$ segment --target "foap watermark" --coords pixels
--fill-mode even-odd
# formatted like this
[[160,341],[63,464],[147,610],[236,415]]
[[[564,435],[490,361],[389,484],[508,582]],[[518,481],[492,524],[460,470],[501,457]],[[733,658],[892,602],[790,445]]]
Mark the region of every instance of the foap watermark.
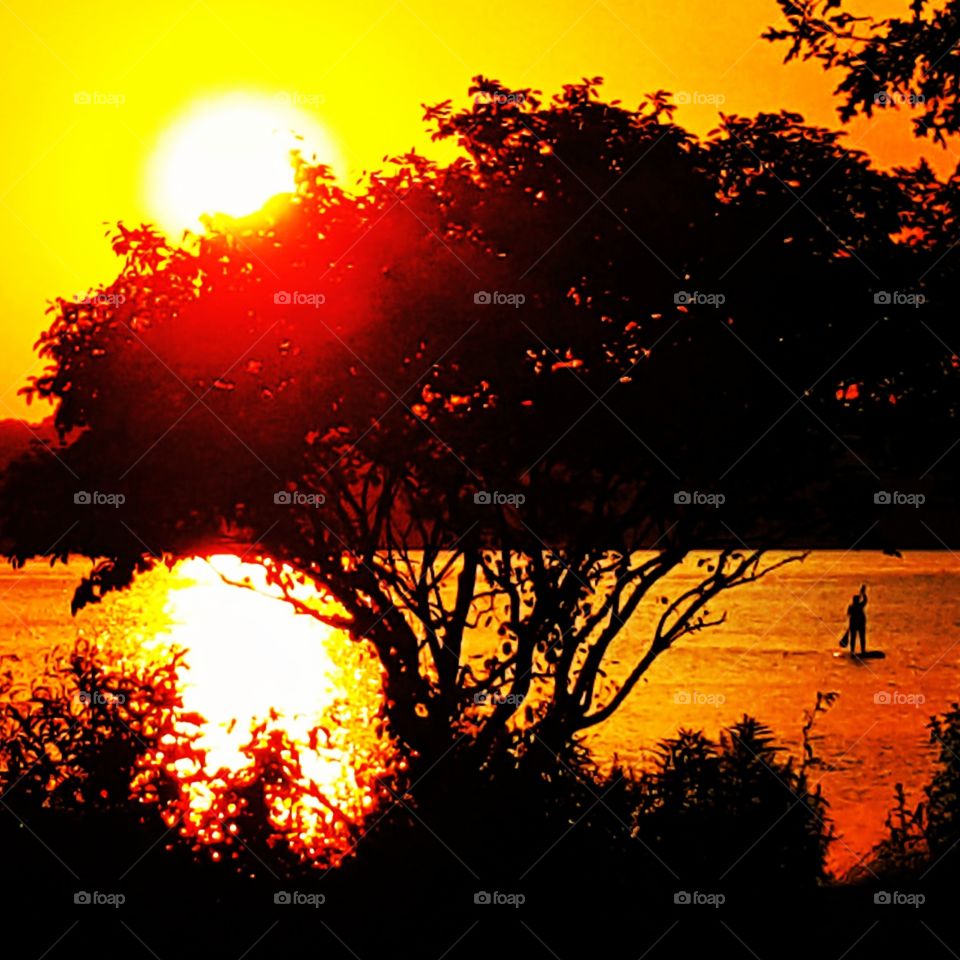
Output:
[[673,896],[673,903],[679,905],[686,905],[707,906],[718,908],[726,902],[726,896],[721,893],[709,893],[698,891],[676,891]]
[[521,92],[513,93],[506,93],[499,91],[479,91],[473,96],[474,103],[483,103],[503,105],[512,104],[521,105],[525,100],[525,94]]
[[274,96],[275,101],[282,105],[290,107],[302,107],[317,108],[323,105],[326,101],[325,96],[318,92],[313,92],[295,91],[279,91]]
[[116,293],[111,294],[103,293],[80,293],[71,298],[72,302],[78,305],[107,306],[120,306],[126,301],[126,297],[122,294]]
[[875,104],[880,106],[903,105],[915,106],[926,102],[926,97],[922,94],[880,91],[875,93],[873,99]]
[[320,893],[306,893],[299,891],[278,891],[274,893],[273,900],[274,904],[283,905],[309,906],[315,908],[325,904],[326,898],[324,894]]
[[526,298],[524,294],[520,293],[506,293],[498,291],[476,291],[473,296],[474,303],[478,305],[503,305],[512,306],[518,308],[525,303]]
[[727,699],[724,694],[715,692],[707,692],[695,690],[676,690],[673,699],[675,704],[682,705],[704,705],[718,707],[724,705]]
[[685,306],[703,305],[717,308],[726,303],[726,296],[721,293],[711,293],[699,291],[678,291],[674,293],[674,305]]
[[121,693],[118,694],[109,692],[81,690],[77,694],[77,699],[82,703],[86,705],[101,705],[124,704],[126,701],[126,695]]
[[76,91],[73,96],[73,101],[75,105],[89,106],[110,106],[118,108],[127,102],[124,93],[114,92],[92,91]]
[[474,704],[485,704],[490,703],[496,705],[503,705],[520,706],[525,698],[519,694],[502,694],[492,693],[485,691],[479,691],[474,694]]
[[504,905],[518,908],[526,902],[526,896],[522,893],[509,893],[497,891],[478,891],[474,893],[473,899],[475,904],[484,905]]
[[917,308],[927,302],[927,297],[923,294],[896,290],[894,291],[878,291],[874,293],[874,304],[879,305],[904,306],[910,306]]
[[110,906],[116,908],[123,905],[126,901],[125,895],[121,893],[106,893],[98,891],[76,891],[73,896],[73,904],[82,905]]
[[474,493],[474,503],[481,505],[503,505],[518,506],[524,504],[526,500],[525,494],[519,493],[503,493],[499,491],[478,491]]
[[873,702],[878,705],[891,706],[912,706],[917,709],[926,702],[926,698],[924,694],[920,693],[907,693],[897,690],[890,691],[878,691],[874,693]]
[[719,493],[706,493],[698,491],[676,491],[673,496],[673,502],[677,505],[688,505],[709,506],[717,508],[724,504],[726,500],[725,494]]
[[281,305],[311,306],[316,309],[323,305],[326,301],[326,297],[323,293],[313,292],[291,291],[281,290],[274,293],[274,304]]
[[908,906],[916,908],[922,905],[926,902],[926,896],[921,893],[908,893],[900,891],[878,891],[874,893],[873,899],[874,905],[895,906]]
[[118,508],[126,502],[126,495],[119,493],[107,493],[99,491],[76,491],[73,496],[73,501],[75,505],[87,506],[109,506]]
[[293,506],[303,506],[318,507],[323,505],[326,501],[325,495],[321,494],[306,493],[299,491],[276,491],[273,496],[274,504],[278,505]]
[[878,505],[910,506],[917,508],[926,502],[925,494],[915,493],[906,493],[898,491],[876,491],[873,496],[873,503]]
[[679,91],[675,96],[676,103],[679,105],[714,105],[718,106],[724,104],[727,98],[725,94],[717,92],[691,91]]

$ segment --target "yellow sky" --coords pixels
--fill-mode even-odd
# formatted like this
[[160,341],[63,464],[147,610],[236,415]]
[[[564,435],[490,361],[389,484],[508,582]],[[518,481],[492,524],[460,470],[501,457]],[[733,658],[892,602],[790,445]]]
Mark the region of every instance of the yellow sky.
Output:
[[[818,124],[837,125],[830,92],[836,81],[812,65],[782,67],[783,48],[759,40],[761,31],[780,17],[774,0],[741,0],[733,5],[711,0],[539,0],[513,5],[457,5],[448,0],[353,0],[349,4],[276,0],[268,4],[229,0],[177,0],[156,5],[114,0],[0,0],[0,73],[4,95],[0,160],[0,231],[4,268],[0,341],[0,417],[24,414],[15,392],[37,367],[31,352],[49,297],[72,295],[116,274],[116,263],[104,238],[104,221],[138,222],[153,216],[146,185],[149,162],[162,135],[199,101],[239,91],[266,95],[291,94],[329,131],[344,161],[355,171],[378,166],[383,154],[432,148],[423,133],[420,103],[464,97],[469,78],[479,72],[513,86],[533,86],[549,93],[584,76],[603,75],[608,96],[634,106],[646,92],[662,88],[714,101],[682,108],[677,119],[702,134],[714,127],[720,96],[723,111],[744,114],[790,107]],[[888,113],[871,122],[851,125],[849,138],[883,164],[912,162],[923,152],[951,170],[957,158],[910,138],[907,116]],[[906,0],[871,0],[870,10],[880,14],[905,10]]]

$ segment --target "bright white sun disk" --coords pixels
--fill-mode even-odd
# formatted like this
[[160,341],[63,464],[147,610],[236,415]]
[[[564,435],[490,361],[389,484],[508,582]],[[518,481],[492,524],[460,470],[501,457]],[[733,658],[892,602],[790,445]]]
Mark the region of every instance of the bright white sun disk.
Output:
[[222,213],[239,218],[255,212],[272,196],[294,190],[294,175],[290,153],[298,148],[306,157],[339,169],[340,160],[331,136],[316,117],[278,98],[241,94],[202,101],[165,133],[151,159],[147,185],[149,204],[156,220],[170,231],[198,228],[200,215]]

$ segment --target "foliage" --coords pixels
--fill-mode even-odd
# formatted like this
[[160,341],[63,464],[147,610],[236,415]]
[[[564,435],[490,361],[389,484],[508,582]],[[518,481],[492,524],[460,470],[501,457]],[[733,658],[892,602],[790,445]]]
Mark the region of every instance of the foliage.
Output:
[[955,880],[958,868],[955,852],[960,842],[960,705],[955,703],[945,713],[931,717],[928,726],[931,744],[936,750],[935,768],[932,778],[923,789],[923,800],[911,808],[901,783],[896,785],[896,805],[887,818],[887,835],[873,851],[869,866],[873,874],[894,875],[941,885],[951,885]]
[[[29,397],[56,402],[62,449],[38,452],[11,466],[1,491],[4,549],[16,564],[38,554],[59,561],[77,553],[99,560],[74,602],[94,602],[161,558],[242,548],[264,556],[291,599],[297,576],[333,593],[346,611],[335,623],[374,643],[387,672],[388,706],[397,736],[428,765],[467,732],[484,755],[509,745],[512,727],[523,723],[554,744],[608,717],[670,644],[717,622],[716,598],[771,571],[761,551],[743,543],[853,542],[874,528],[875,477],[917,476],[942,453],[941,434],[957,413],[957,361],[946,346],[951,267],[941,256],[955,240],[950,189],[919,171],[913,176],[876,172],[863,154],[789,113],[725,119],[715,135],[702,143],[673,122],[669,94],[656,92],[634,111],[600,99],[597,78],[566,87],[550,101],[476,77],[472,107],[456,112],[448,102],[426,110],[437,137],[456,139],[466,156],[444,168],[416,155],[399,157],[352,196],[333,184],[326,169],[299,164],[297,193],[248,221],[216,225],[181,249],[148,227],[119,227],[112,244],[125,265],[116,281],[82,303],[59,300],[39,347],[50,368],[28,388]],[[610,679],[613,641],[641,603],[663,605],[658,625],[625,677]],[[929,258],[940,264],[924,277],[930,310],[874,302],[878,282],[901,289]],[[699,548],[714,547],[697,583],[668,597],[668,579]],[[720,489],[723,510],[678,502],[679,491]],[[74,503],[78,489],[124,496],[121,507]],[[500,631],[497,651],[471,652],[484,628]],[[950,486],[949,460],[925,482]],[[483,291],[514,295],[512,303],[484,302]],[[901,241],[899,232],[918,223],[916,243]],[[890,546],[882,523],[869,543]]]
[[955,39],[960,29],[960,4],[951,0],[938,5],[925,0],[910,0],[910,17],[877,18],[869,15],[857,16],[843,9],[843,0],[778,0],[789,27],[769,29],[764,36],[769,40],[790,42],[787,62],[797,57],[820,60],[825,69],[842,71],[843,77],[835,93],[845,98],[838,111],[844,123],[861,113],[869,118],[876,111],[907,106],[916,114],[912,119],[916,136],[932,135],[935,141],[946,147],[946,138],[960,131],[956,89],[959,61]]
[[783,760],[768,727],[747,716],[720,733],[719,743],[697,731],[681,730],[676,737],[659,742],[654,770],[639,776],[635,835],[684,880],[736,885],[746,876],[752,882],[761,877],[788,885],[809,885],[825,878],[825,857],[833,833],[827,817],[828,805],[818,787],[811,789],[805,763],[795,766],[792,759]]
[[[185,712],[181,696],[182,653],[158,664],[134,664],[108,648],[101,648],[81,639],[68,655],[58,648],[47,656],[44,669],[26,683],[9,674],[0,693],[0,798],[29,825],[42,819],[56,835],[75,828],[77,821],[122,824],[125,830],[181,835],[191,853],[222,861],[241,874],[296,872],[298,865],[327,869],[353,854],[363,834],[363,818],[349,801],[325,793],[305,774],[302,757],[308,751],[325,760],[329,752],[355,766],[355,797],[369,796],[372,808],[399,787],[401,775],[350,749],[334,709],[328,721],[335,731],[315,730],[310,744],[291,743],[282,731],[262,721],[243,748],[250,765],[238,774],[205,770],[205,754],[197,739],[205,718]],[[320,803],[319,819],[310,812]],[[122,845],[113,853],[126,856]]]
[[[385,779],[368,824],[330,825],[327,847],[310,850],[277,827],[269,794],[286,791],[298,778],[298,753],[307,748],[261,730],[250,740],[256,768],[232,782],[200,822],[183,803],[183,788],[199,756],[184,727],[200,720],[183,716],[178,691],[179,660],[144,670],[99,666],[107,652],[82,643],[68,657],[54,656],[28,689],[7,685],[0,706],[4,749],[0,755],[0,799],[16,816],[72,860],[113,859],[113,877],[129,868],[130,850],[152,849],[158,837],[169,839],[150,871],[187,890],[231,873],[268,883],[337,865],[348,887],[355,875],[365,890],[377,875],[396,876],[397,864],[415,858],[421,879],[438,887],[462,880],[462,864],[485,877],[530,877],[527,884],[553,884],[551,851],[562,836],[562,861],[573,893],[599,870],[633,887],[656,889],[670,875],[684,883],[711,880],[730,886],[812,882],[823,877],[823,860],[830,838],[826,800],[808,787],[805,768],[782,758],[766,726],[746,716],[714,742],[698,732],[684,731],[660,744],[656,767],[638,775],[620,768],[601,773],[582,746],[568,743],[558,751],[538,740],[500,752],[481,768],[463,744],[452,750],[439,777]],[[78,701],[77,690],[99,691],[101,702]],[[351,864],[348,855],[360,851],[362,859]],[[174,845],[174,830],[188,842]]]

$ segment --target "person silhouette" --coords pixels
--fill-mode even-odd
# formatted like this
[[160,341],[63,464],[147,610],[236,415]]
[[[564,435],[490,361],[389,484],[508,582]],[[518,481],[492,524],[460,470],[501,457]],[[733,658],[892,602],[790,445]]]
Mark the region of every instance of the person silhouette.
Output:
[[866,653],[866,622],[865,607],[867,603],[866,585],[862,584],[859,593],[853,596],[847,611],[849,623],[848,634],[851,655],[857,655],[856,646],[857,638],[860,638],[860,654]]

